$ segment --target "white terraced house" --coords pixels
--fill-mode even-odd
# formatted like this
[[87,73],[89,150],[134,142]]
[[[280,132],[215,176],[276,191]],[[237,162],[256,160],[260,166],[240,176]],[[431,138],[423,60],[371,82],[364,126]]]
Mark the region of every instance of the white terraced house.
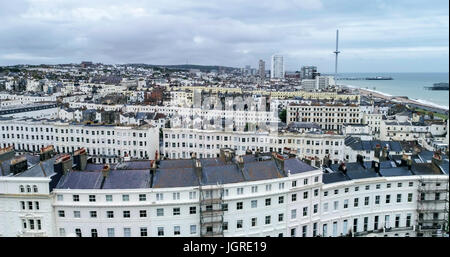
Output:
[[0,147],[4,147],[12,145],[16,151],[29,152],[37,152],[45,146],[54,145],[56,153],[71,153],[83,147],[87,150],[88,155],[92,157],[92,161],[98,163],[114,163],[119,162],[120,158],[129,157],[133,159],[150,159],[154,157],[159,148],[159,129],[148,125],[138,126],[93,125],[64,122],[59,120],[53,120],[24,118],[22,119],[4,119],[0,120]]
[[[448,159],[442,160],[440,155],[435,154],[430,163],[416,162],[414,156],[404,156],[399,160],[393,159],[359,163],[333,164],[323,171],[294,158],[277,154],[261,154],[236,156],[232,149],[222,149],[218,158],[197,159],[195,155],[190,159],[124,162],[117,165],[86,164],[86,158],[77,157],[84,153],[79,152],[71,159],[68,155],[45,160],[43,168],[33,172],[24,171],[23,174],[57,174],[60,178],[51,193],[54,220],[51,225],[57,236],[103,237],[180,236],[249,236],[300,237],[323,236],[438,236],[448,228]],[[21,216],[17,215],[9,219],[15,219],[15,226],[21,226]],[[3,230],[2,236],[17,236]],[[14,175],[5,175],[9,178],[20,176],[20,172]],[[70,171],[73,166],[79,171]],[[22,227],[11,227],[12,231]]]
[[40,177],[28,176],[26,175],[9,177],[0,175],[0,215],[1,219],[0,226],[0,237],[6,236],[10,237],[21,236],[57,236],[54,234],[53,209],[52,204],[53,200],[49,190],[49,186],[50,178],[42,176]]
[[0,117],[7,117],[20,118],[24,117],[35,118],[56,118],[58,115],[58,107],[56,102],[39,102],[41,103],[21,104],[4,107],[0,107]]
[[430,126],[423,124],[406,121],[403,122],[386,120],[382,120],[380,128],[380,139],[383,140],[411,141],[425,139],[430,132]]
[[57,94],[42,96],[27,94],[12,94],[4,92],[0,92],[0,100],[14,100],[20,102],[20,104],[27,104],[35,102],[55,102],[57,99],[58,94]]
[[335,163],[344,159],[345,139],[345,135],[340,135],[313,133],[303,133],[285,132],[281,133],[257,132],[250,132],[205,130],[174,128],[163,128],[163,148],[161,151],[163,155],[171,159],[180,158],[190,158],[191,154],[195,153],[201,158],[209,158],[218,156],[221,148],[231,148],[235,150],[237,154],[245,154],[247,150],[265,152],[275,152],[282,153],[286,151],[293,153],[302,158],[314,160],[319,167],[321,162],[327,155]]
[[51,194],[52,186],[56,185],[59,178],[53,171],[53,162],[49,161],[40,163],[40,156],[25,155],[16,157],[13,147],[1,148],[0,150],[0,237],[17,237],[52,236],[56,236],[54,229],[53,195]]
[[321,104],[291,103],[287,108],[287,115],[286,122],[288,125],[292,122],[310,122],[317,123],[324,130],[332,130],[341,131],[344,124],[361,124],[363,115],[360,110],[360,106],[353,104]]
[[237,123],[236,125],[244,126],[246,122],[253,123],[279,122],[279,119],[274,111],[264,111],[224,110],[219,110],[215,109],[209,110],[205,110],[201,108],[192,108],[173,106],[160,106],[138,105],[107,105],[79,102],[72,102],[68,105],[72,108],[83,108],[100,110],[101,109],[107,111],[112,111],[133,112],[131,113],[140,112],[160,113],[172,117],[180,117],[182,118],[191,117],[195,118],[199,117],[208,121],[214,118],[222,118],[229,119]]

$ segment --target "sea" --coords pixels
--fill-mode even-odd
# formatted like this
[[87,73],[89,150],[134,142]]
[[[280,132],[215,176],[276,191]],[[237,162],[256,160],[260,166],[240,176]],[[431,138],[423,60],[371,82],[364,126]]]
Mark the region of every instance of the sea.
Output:
[[429,104],[448,109],[449,107],[449,91],[434,91],[423,88],[433,86],[434,83],[444,82],[449,83],[449,72],[435,72],[431,73],[342,73],[338,74],[338,78],[361,78],[382,76],[383,77],[392,77],[394,80],[338,80],[336,81],[338,85],[345,85],[351,87],[363,88],[376,91],[383,94],[393,96],[407,96],[409,99],[416,100],[425,104]]

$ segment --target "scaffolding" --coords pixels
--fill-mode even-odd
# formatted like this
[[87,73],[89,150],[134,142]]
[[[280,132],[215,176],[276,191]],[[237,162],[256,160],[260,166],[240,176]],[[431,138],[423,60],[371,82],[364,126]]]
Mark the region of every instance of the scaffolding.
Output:
[[420,179],[419,182],[417,200],[417,223],[416,232],[418,237],[425,236],[443,236],[444,233],[448,234],[449,228],[449,181]]
[[202,186],[201,183],[199,188],[200,196],[200,237],[223,237],[224,212],[223,205],[223,197],[224,189],[222,184],[213,185],[209,186]]

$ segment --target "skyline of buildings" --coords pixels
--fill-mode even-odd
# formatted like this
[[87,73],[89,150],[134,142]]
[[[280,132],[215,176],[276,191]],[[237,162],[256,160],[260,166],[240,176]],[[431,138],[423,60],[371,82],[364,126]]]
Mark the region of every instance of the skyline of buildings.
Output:
[[362,236],[393,237],[448,236],[448,148],[449,133],[448,110],[434,109],[424,104],[418,106],[428,111],[422,112],[409,102],[370,94],[364,90],[336,84],[332,77],[320,75],[315,67],[304,67],[315,79],[302,78],[300,73],[288,74],[282,79],[266,79],[261,83],[259,69],[252,69],[250,65],[240,69],[171,69],[141,65],[109,65],[84,62],[80,64],[31,67],[21,67],[0,74],[0,236],[115,237],[185,237],[221,236],[230,237],[253,236],[263,237]]

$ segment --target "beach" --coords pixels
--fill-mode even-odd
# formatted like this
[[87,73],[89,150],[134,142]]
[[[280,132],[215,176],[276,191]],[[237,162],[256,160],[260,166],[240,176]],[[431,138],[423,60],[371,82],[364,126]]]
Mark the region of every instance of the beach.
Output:
[[[425,87],[433,86],[433,84],[441,82],[448,83],[449,79],[449,75],[448,72],[411,72],[409,73],[343,73],[339,75],[340,79],[336,81],[338,85],[343,85],[350,88],[359,88],[371,91],[374,96],[376,92],[379,97],[385,98],[386,95],[392,97],[394,96],[398,98],[402,96],[407,97],[409,100],[421,105],[445,110],[449,110],[449,91],[440,91],[426,90]],[[377,76],[388,77],[392,78],[392,80],[366,80],[361,78],[375,77]],[[359,80],[347,80],[342,78],[360,78]],[[402,101],[402,99],[396,99]]]
[[[443,111],[447,111],[447,113],[449,109],[442,106],[437,105],[430,103],[425,102],[425,101],[409,99],[403,98],[405,97],[394,96],[380,92],[373,90],[358,88],[360,94],[369,97],[373,97],[382,99],[394,102],[397,102],[407,104],[412,104],[427,108],[437,109]],[[352,88],[355,89],[357,88]]]

